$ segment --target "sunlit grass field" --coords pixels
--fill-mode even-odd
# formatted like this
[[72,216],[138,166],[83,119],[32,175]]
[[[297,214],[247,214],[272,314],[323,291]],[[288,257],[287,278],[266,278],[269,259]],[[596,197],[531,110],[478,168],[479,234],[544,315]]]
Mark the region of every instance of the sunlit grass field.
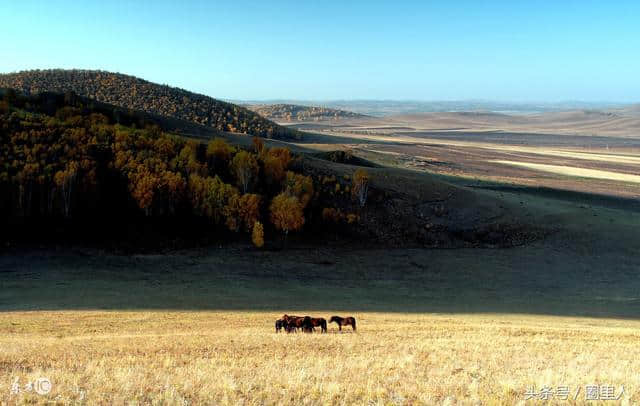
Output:
[[[625,387],[619,401],[600,401],[609,404],[640,402],[640,322],[624,320],[493,314],[462,315],[446,314],[354,313],[359,322],[357,334],[348,328],[341,334],[333,324],[327,334],[275,334],[272,322],[281,314],[270,312],[80,311],[7,312],[0,314],[0,399],[7,404],[56,402],[60,404],[364,404],[516,404],[527,400],[527,390],[568,387],[569,400],[560,400],[555,393],[549,398],[551,402],[577,404],[587,403],[587,386],[614,387],[616,398]],[[45,396],[26,389],[24,385],[46,377],[51,383],[51,391]],[[328,318],[333,311],[298,312]],[[20,392],[12,391],[12,383],[18,383]]]

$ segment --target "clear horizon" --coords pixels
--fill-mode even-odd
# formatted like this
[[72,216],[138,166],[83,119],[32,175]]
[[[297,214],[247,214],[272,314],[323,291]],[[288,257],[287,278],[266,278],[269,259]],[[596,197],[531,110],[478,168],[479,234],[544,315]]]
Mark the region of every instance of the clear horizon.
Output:
[[119,72],[227,100],[357,101],[368,100],[432,102],[553,103],[573,102],[623,104],[640,103],[640,24],[640,3],[622,0],[613,5],[598,1],[525,4],[496,1],[481,4],[469,1],[428,3],[407,1],[392,5],[382,2],[362,2],[310,4],[282,2],[275,6],[259,2],[245,2],[241,5],[192,1],[183,6],[165,2],[129,4],[125,2],[89,3],[80,7],[68,1],[26,2],[0,5],[5,38],[1,46],[0,72],[36,69],[61,68],[96,69]]

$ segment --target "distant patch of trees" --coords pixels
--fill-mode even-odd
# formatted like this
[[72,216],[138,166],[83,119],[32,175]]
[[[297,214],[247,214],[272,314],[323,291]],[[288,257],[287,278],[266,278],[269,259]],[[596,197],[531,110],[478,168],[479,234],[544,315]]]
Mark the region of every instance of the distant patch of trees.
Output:
[[363,115],[357,113],[324,107],[316,106],[307,106],[287,104],[274,104],[270,105],[252,105],[248,108],[264,117],[271,120],[286,121],[313,121],[348,118],[354,118],[363,117]]

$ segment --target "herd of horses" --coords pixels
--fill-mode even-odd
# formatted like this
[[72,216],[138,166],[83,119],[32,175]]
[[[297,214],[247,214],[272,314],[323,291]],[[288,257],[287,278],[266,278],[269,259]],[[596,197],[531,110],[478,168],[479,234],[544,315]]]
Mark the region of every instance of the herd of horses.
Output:
[[[315,331],[315,327],[320,327],[322,333],[327,333],[327,321],[323,318],[315,318],[308,316],[295,316],[286,314],[280,319],[276,320],[275,325],[276,334],[277,332],[284,331],[288,333],[293,333],[301,330],[302,332],[311,333]],[[348,317],[332,316],[329,321],[329,323],[335,322],[338,326],[340,331],[342,330],[342,326],[351,326],[354,332],[356,329],[356,321],[354,317]]]

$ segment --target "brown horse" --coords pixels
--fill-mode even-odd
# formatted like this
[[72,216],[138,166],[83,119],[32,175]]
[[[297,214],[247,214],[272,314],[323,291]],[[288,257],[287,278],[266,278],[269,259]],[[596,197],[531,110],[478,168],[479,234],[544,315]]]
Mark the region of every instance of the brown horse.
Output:
[[281,319],[283,322],[283,326],[284,330],[288,333],[295,332],[296,328],[293,321],[299,318],[299,316],[290,315],[284,314]]
[[324,333],[328,332],[327,331],[327,323],[325,319],[323,318],[311,318],[311,323],[313,327],[321,327],[321,331]]
[[280,332],[282,329],[286,327],[286,324],[284,320],[283,319],[279,319],[275,321],[275,327],[276,333]]
[[312,333],[313,331],[313,327],[312,318],[308,316],[305,316],[302,321],[301,325],[303,332]]
[[304,317],[297,316],[293,315],[289,315],[285,314],[282,318],[284,322],[284,326],[285,330],[289,333],[295,333],[298,328],[303,328]]
[[296,332],[296,329],[302,329],[303,332],[309,332],[309,333],[313,331],[313,325],[311,321],[312,319],[308,316],[303,316],[305,317],[287,315],[285,314],[282,319],[285,323],[285,330],[290,333],[291,332]]
[[300,318],[300,316],[290,315],[284,314],[281,319],[282,320],[287,323],[289,323],[291,320]]
[[335,322],[338,326],[340,331],[342,330],[342,326],[346,326],[351,325],[354,332],[356,329],[356,321],[354,317],[349,317],[343,318],[339,316],[332,316],[330,319],[329,323]]

